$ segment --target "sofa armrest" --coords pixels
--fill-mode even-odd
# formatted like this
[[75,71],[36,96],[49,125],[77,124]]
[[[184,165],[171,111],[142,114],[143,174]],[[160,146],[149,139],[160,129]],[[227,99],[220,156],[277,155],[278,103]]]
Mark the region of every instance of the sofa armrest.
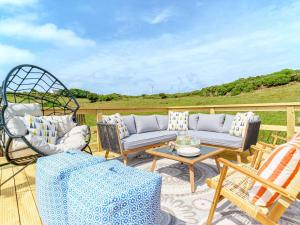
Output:
[[247,126],[244,138],[243,139],[243,144],[242,149],[245,150],[249,149],[251,146],[252,145],[256,145],[258,138],[260,127],[261,122],[260,120],[256,120],[254,121],[250,121]]
[[118,131],[117,125],[102,123],[104,122],[98,122],[97,125],[98,133],[100,142],[103,149],[109,152],[113,152],[116,153],[121,154],[122,149],[121,142]]

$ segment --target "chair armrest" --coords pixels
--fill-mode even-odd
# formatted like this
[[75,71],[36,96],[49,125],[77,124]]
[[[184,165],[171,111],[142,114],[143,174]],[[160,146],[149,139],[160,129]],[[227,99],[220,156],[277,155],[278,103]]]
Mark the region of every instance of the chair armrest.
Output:
[[281,140],[287,142],[288,139],[285,137],[280,136],[278,135],[272,134],[271,136],[273,139],[273,145],[276,145],[278,140]]
[[250,121],[247,126],[246,129],[245,135],[244,137],[242,149],[244,150],[248,150],[251,146],[251,145],[255,145],[257,143],[259,132],[261,122],[260,120],[256,120],[254,121]]
[[105,150],[113,152],[120,154],[122,150],[121,142],[117,125],[111,124],[107,124],[102,122],[98,122],[97,125],[98,133],[102,148]]
[[261,177],[249,170],[231,162],[223,158],[219,158],[218,161],[226,167],[234,170],[245,175],[250,178],[251,178],[255,181],[259,182],[265,186],[272,189],[277,192],[281,195],[293,201],[295,201],[297,197],[292,194],[287,192],[287,190],[265,179]]

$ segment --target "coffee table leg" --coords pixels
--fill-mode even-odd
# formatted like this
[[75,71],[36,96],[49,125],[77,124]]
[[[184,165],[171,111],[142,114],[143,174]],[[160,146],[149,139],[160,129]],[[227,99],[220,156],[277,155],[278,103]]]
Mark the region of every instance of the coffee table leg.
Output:
[[195,191],[195,187],[194,172],[194,166],[193,165],[189,165],[189,172],[190,178],[191,188],[191,192],[194,193]]
[[154,156],[151,168],[152,173],[155,169],[156,165],[156,163],[158,158],[155,156]]
[[217,157],[215,157],[215,161],[219,174],[220,172],[220,165],[217,159],[219,158]]

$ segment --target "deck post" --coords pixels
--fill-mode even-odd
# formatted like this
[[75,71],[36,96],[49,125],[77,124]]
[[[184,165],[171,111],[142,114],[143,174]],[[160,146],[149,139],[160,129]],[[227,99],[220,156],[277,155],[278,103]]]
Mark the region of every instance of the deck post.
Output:
[[[99,153],[101,150],[102,152],[102,148],[99,136],[99,130],[97,125],[97,145]],[[102,112],[98,112],[98,111],[97,109],[96,119],[96,123],[102,120]]]
[[287,107],[287,139],[289,140],[293,135],[295,131],[295,110],[294,106],[291,106]]

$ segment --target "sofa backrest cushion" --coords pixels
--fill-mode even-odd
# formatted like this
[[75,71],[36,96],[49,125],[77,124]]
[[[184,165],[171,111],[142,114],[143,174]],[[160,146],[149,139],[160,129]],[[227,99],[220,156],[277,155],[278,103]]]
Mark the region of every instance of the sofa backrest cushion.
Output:
[[223,126],[225,115],[223,114],[199,114],[197,126],[197,130],[207,131],[216,132],[222,132],[223,130]]
[[231,128],[232,122],[233,122],[235,117],[234,115],[226,114],[225,116],[225,120],[223,126],[223,131],[221,132],[228,133],[229,133],[229,131]]
[[197,128],[198,119],[199,115],[197,114],[191,114],[189,115],[189,119],[188,126],[189,130],[196,130]]
[[134,115],[128,115],[126,116],[122,116],[122,118],[124,122],[127,127],[128,130],[130,134],[135,134],[137,133],[135,121]]
[[143,116],[139,116],[135,115],[135,121],[136,125],[137,133],[141,133],[155,131],[159,131],[160,129],[155,115]]
[[167,130],[168,126],[168,119],[169,121],[168,115],[156,115],[156,117],[160,130]]

